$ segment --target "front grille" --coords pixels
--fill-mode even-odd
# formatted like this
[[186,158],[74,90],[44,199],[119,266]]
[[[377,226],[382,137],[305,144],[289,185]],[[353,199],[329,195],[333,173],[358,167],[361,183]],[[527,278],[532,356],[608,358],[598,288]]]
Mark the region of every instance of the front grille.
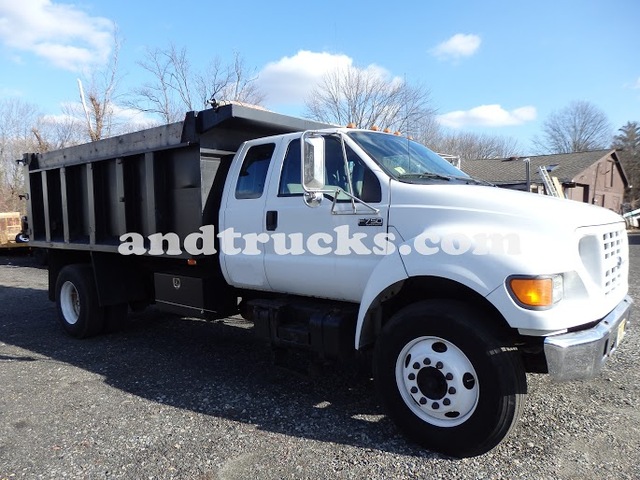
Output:
[[625,229],[618,229],[616,230],[607,232],[602,234],[603,274],[602,281],[602,285],[605,295],[608,295],[622,285],[624,271],[623,267],[626,262],[627,250],[628,252],[627,243],[628,241]]

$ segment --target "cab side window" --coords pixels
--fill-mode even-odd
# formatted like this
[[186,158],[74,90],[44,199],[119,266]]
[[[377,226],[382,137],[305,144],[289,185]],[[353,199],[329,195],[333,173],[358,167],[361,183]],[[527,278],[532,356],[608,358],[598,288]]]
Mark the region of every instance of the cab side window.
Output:
[[[328,137],[326,140],[325,151],[325,167],[326,169],[325,180],[327,188],[338,187],[345,191],[350,192],[357,198],[367,203],[377,203],[381,201],[381,187],[379,181],[373,172],[366,166],[362,160],[349,146],[345,147],[347,160],[345,165],[343,158],[342,145],[339,139],[335,137]],[[347,195],[342,194],[338,196],[338,201],[351,201]],[[349,176],[351,180],[351,185],[349,185]]]
[[378,179],[374,173],[354,154],[353,157],[357,157],[353,160],[348,158],[347,164],[350,171],[354,194],[358,198],[364,202],[369,203],[379,203],[382,199],[381,187]]
[[245,156],[240,172],[236,188],[235,195],[236,199],[254,199],[259,198],[263,195],[268,170],[275,148],[274,142],[269,144],[257,145],[250,147]]
[[[346,147],[347,159],[346,167],[343,158],[341,141],[335,137],[326,137],[325,152],[325,184],[327,190],[333,190],[337,187],[348,192],[353,192],[354,196],[368,203],[381,202],[381,187],[377,178],[355,153],[348,146]],[[300,140],[296,139],[290,142],[283,164],[282,172],[279,187],[279,196],[301,196],[304,192],[301,183],[301,163]],[[338,201],[349,200],[347,195],[342,194],[338,197]],[[351,177],[352,184],[350,188],[348,173]]]

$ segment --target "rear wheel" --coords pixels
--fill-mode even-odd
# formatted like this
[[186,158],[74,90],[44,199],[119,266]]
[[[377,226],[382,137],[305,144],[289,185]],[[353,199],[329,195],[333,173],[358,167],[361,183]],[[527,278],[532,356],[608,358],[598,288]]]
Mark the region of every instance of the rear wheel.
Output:
[[70,335],[77,338],[83,338],[95,335],[102,332],[104,324],[104,310],[99,307],[98,298],[92,268],[88,265],[77,264],[65,266],[59,273],[56,283],[56,300],[58,319],[64,330]]
[[497,329],[488,327],[488,319],[460,302],[445,300],[429,300],[412,305],[395,314],[384,327],[376,347],[374,357],[374,375],[379,394],[390,416],[408,437],[429,449],[454,456],[473,456],[485,453],[500,443],[509,433],[519,418],[526,391],[526,376],[517,350],[506,341]]

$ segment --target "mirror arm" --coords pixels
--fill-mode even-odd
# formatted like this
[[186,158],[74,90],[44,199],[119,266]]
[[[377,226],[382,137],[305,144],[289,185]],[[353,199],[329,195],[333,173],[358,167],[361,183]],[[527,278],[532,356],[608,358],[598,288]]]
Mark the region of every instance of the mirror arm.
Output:
[[[380,210],[365,202],[351,194],[339,188],[338,187],[335,191],[331,190],[322,192],[325,193],[333,193],[333,199],[331,211],[332,215],[341,215],[358,214],[356,204],[362,204],[376,214],[379,214]],[[352,211],[348,212],[336,210],[338,194],[343,193],[350,197],[352,205]]]

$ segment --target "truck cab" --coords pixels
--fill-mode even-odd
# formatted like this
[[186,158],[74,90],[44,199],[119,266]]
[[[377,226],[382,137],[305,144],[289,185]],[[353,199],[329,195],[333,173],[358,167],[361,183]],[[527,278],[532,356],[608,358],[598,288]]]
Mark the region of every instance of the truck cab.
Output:
[[[358,305],[354,349],[374,349],[379,374],[382,395],[391,411],[407,409],[433,426],[444,427],[449,435],[439,434],[438,445],[447,441],[461,447],[459,434],[451,434],[473,417],[481,405],[480,384],[499,392],[511,391],[513,412],[524,389],[523,369],[548,373],[560,380],[593,377],[624,337],[632,301],[627,295],[628,251],[625,224],[617,214],[598,207],[556,198],[499,189],[469,177],[421,145],[391,134],[359,130],[339,129],[301,133],[249,142],[240,151],[225,188],[220,226],[240,234],[250,232],[249,254],[221,251],[222,269],[228,284],[280,294],[322,298]],[[471,340],[474,345],[484,344],[485,356],[498,338],[501,349],[518,349],[522,355],[517,359],[506,359],[501,367],[513,374],[506,384],[490,383],[459,346]],[[253,303],[267,320],[265,329],[277,344],[282,305]],[[415,438],[425,439],[427,432],[416,428],[405,412],[394,417]],[[494,339],[473,338],[472,331],[483,331]]]

